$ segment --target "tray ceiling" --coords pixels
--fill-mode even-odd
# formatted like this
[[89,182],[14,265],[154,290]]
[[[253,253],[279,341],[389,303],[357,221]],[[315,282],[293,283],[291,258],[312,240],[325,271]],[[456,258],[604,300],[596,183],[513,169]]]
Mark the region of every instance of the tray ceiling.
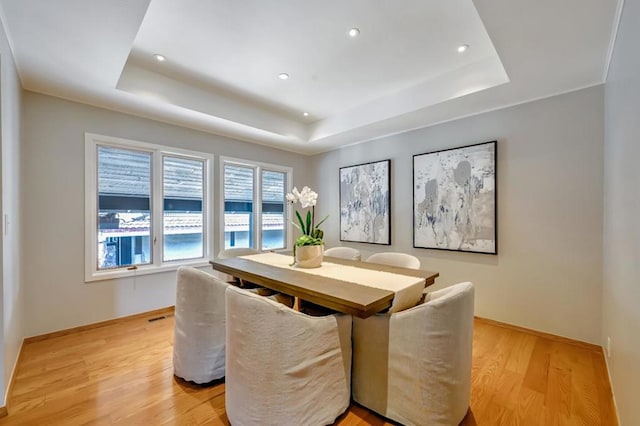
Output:
[[[59,0],[55,2],[0,0],[0,14],[9,37],[23,88],[184,126],[303,153],[314,153],[604,82],[615,24],[618,0],[515,1],[507,0],[405,0],[398,2],[363,0],[309,2],[282,0],[277,2],[218,0],[129,0],[109,1]],[[360,29],[357,38],[346,34],[351,27]],[[159,63],[153,55],[161,54],[167,59]],[[290,75],[288,80],[277,78],[282,72]],[[466,52],[457,52],[460,45],[468,45]]]

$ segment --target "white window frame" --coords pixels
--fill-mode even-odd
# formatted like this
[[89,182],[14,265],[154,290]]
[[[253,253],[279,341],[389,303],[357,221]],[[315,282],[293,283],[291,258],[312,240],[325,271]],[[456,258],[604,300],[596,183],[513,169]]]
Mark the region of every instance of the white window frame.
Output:
[[[225,174],[225,164],[253,168],[254,170],[254,176],[253,183],[254,187],[253,196],[254,210],[255,220],[253,220],[253,248],[262,252],[262,234],[261,230],[262,222],[262,194],[261,175],[262,171],[272,171],[285,173],[286,177],[285,188],[285,194],[292,191],[293,168],[274,164],[260,162],[230,157],[220,156],[220,184],[219,188],[220,198],[220,229],[219,244],[220,250],[225,250],[225,230],[224,226],[225,192],[224,180]],[[291,216],[291,204],[283,200],[285,204],[284,213],[285,248],[275,250],[291,250],[292,246],[291,235],[292,235]]]
[[[85,282],[96,281],[176,270],[180,266],[186,265],[196,267],[207,266],[214,251],[213,222],[213,179],[214,155],[212,154],[126,139],[89,133],[85,133]],[[151,215],[152,237],[151,244],[152,262],[148,264],[131,266],[114,269],[98,270],[98,163],[97,146],[104,146],[148,152],[152,153],[151,200]],[[170,156],[204,161],[203,202],[203,256],[195,259],[163,261],[163,172],[163,160],[164,156]]]

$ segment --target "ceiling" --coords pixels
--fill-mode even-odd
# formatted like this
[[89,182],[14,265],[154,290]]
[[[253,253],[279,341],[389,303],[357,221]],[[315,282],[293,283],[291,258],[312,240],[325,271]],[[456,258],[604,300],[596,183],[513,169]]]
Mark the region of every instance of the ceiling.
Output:
[[[209,132],[307,154],[311,154],[602,83],[605,78],[619,14],[619,0],[403,0],[397,3],[383,0],[327,0],[320,2],[247,0],[240,2],[232,0],[0,0],[0,15],[8,35],[23,87],[26,89]],[[361,30],[356,38],[346,34],[352,27]],[[163,54],[167,59],[159,63],[153,54]],[[468,45],[466,52],[457,52],[460,45]],[[287,73],[290,79],[280,80],[279,73]]]

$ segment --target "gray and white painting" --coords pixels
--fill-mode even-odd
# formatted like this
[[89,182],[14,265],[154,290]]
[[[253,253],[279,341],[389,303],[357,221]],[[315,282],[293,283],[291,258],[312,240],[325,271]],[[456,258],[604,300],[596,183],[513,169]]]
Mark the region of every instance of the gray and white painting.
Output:
[[340,168],[340,240],[345,241],[361,242],[390,245],[390,159],[377,162]]
[[414,247],[443,249],[496,254],[496,169],[495,165],[496,141],[414,156]]

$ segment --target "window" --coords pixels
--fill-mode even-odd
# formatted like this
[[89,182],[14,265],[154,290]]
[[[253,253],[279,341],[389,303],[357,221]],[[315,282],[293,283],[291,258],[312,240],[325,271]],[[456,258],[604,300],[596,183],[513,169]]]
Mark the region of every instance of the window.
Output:
[[223,218],[224,240],[223,245],[225,249],[236,247],[246,247],[264,250],[288,248],[288,210],[284,195],[290,190],[291,174],[291,169],[286,167],[250,162],[242,160],[222,158],[223,168],[222,188],[224,211]]
[[212,251],[212,228],[209,220],[211,209],[207,188],[210,188],[211,170],[213,159],[211,155],[138,142],[90,134],[86,134],[86,233],[86,281],[173,269],[182,264],[205,264]]
[[97,199],[98,209],[97,223],[98,241],[98,256],[97,269],[102,270],[134,265],[148,264],[151,259],[151,247],[150,243],[151,229],[151,153],[98,145],[97,149],[98,163],[98,195]]
[[204,196],[203,189],[205,165],[204,160],[179,158],[166,155],[163,158],[163,186],[164,190],[163,205],[163,233],[164,237],[163,260],[168,261],[202,258],[204,254],[203,237],[203,202]]

